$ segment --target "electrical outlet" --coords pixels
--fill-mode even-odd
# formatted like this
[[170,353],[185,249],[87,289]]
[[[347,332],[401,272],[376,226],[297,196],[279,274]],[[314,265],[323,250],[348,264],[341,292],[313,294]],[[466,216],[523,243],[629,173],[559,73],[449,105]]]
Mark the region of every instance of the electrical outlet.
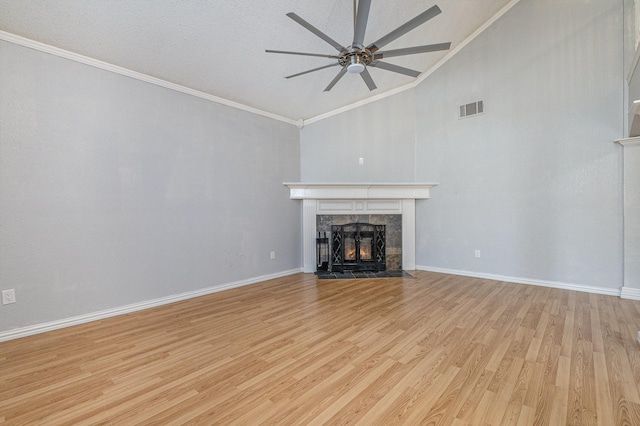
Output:
[[481,256],[481,251],[476,249],[475,252],[475,258],[480,258]]
[[270,258],[271,260],[275,260],[276,256],[276,252],[275,251],[271,251],[270,254]]
[[2,301],[3,305],[16,303],[15,290],[13,289],[8,289],[10,290],[6,290],[2,291]]
[[364,163],[364,159],[363,157],[359,157],[358,163],[359,165],[363,165]]

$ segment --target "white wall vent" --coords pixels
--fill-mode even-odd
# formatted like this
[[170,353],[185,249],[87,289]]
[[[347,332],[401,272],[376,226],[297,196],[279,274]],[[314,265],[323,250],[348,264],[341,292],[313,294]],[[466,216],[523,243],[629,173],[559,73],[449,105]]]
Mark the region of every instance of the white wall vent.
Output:
[[483,101],[478,101],[464,105],[459,106],[459,118],[465,118],[474,115],[479,114],[484,112],[484,108]]

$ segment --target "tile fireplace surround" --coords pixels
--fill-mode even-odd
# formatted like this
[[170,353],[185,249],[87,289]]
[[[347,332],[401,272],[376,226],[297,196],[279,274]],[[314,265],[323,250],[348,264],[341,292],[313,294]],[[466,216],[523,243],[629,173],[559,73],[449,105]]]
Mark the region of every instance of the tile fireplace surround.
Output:
[[432,183],[284,183],[290,190],[290,199],[303,199],[303,272],[308,273],[316,272],[316,215],[323,215],[395,214],[402,216],[402,265],[404,270],[415,270],[415,200],[430,198],[430,188],[438,184]]

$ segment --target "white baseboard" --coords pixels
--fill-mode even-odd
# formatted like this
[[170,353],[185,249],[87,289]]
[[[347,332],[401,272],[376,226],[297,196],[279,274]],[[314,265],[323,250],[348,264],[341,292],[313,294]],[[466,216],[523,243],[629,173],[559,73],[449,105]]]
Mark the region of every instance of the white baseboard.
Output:
[[621,290],[621,294],[620,297],[625,299],[640,300],[640,289],[636,288],[629,287],[625,287],[623,286]]
[[293,269],[291,270],[218,285],[211,287],[132,304],[64,319],[29,326],[2,332],[0,332],[0,342],[6,341],[63,328],[120,315],[168,304],[225,290],[269,280],[291,275],[302,272],[302,269]]
[[[458,275],[484,279],[514,283],[540,286],[591,293],[615,296],[621,296],[621,290],[617,288],[598,287],[575,284],[552,281],[540,280],[506,276],[468,271],[453,270],[427,266],[418,266],[417,264],[416,269],[418,270],[434,272],[454,275]],[[639,298],[640,296],[640,290],[636,290]]]
[[[184,293],[173,295],[78,316],[20,328],[3,332],[0,332],[0,342],[6,341],[41,333],[120,315],[176,302],[234,288],[304,272],[300,268],[228,283]],[[623,297],[627,299],[640,300],[640,289],[625,287],[618,289],[580,285],[567,283],[505,276],[467,271],[455,270],[426,266],[416,265],[417,270],[433,272],[515,283],[555,288]]]

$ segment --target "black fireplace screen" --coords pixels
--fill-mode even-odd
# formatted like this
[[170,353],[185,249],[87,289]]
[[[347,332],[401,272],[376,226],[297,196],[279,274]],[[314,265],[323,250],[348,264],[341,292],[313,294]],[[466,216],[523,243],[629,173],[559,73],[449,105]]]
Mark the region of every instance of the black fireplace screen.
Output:
[[377,225],[365,223],[352,223],[344,225],[332,225],[331,240],[330,270],[334,272],[342,272],[346,270],[357,271],[382,271],[386,270],[386,262],[385,225]]

